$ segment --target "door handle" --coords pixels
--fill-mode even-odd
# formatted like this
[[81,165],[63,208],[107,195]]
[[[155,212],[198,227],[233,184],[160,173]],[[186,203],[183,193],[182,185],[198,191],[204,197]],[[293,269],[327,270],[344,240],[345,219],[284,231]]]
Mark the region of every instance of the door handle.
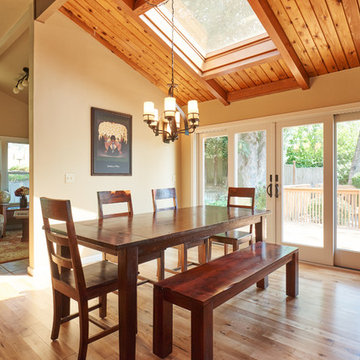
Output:
[[266,191],[270,198],[272,198],[273,194],[273,190],[272,185],[273,187],[272,180],[272,175],[270,175],[270,183],[267,187]]
[[275,175],[275,183],[276,181],[275,188],[275,198],[278,198],[279,196],[279,190],[278,177],[279,179],[278,175]]

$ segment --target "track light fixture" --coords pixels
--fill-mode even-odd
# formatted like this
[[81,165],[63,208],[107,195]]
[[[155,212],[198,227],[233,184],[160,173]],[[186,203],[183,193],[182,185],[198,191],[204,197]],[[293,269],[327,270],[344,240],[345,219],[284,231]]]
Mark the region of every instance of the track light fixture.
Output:
[[28,87],[29,83],[28,78],[29,80],[29,69],[28,67],[24,67],[23,70],[24,74],[19,78],[14,88],[13,87],[13,92],[14,94],[18,94],[26,87]]

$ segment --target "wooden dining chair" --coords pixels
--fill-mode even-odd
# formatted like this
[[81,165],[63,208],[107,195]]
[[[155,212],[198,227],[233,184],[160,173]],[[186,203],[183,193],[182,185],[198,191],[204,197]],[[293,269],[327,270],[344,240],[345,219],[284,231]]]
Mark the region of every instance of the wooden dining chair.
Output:
[[[85,266],[82,266],[72,215],[70,200],[56,200],[42,197],[40,199],[50,265],[53,296],[53,321],[51,339],[55,340],[59,337],[60,325],[79,316],[80,326],[80,338],[78,360],[85,360],[88,344],[116,331],[119,329],[119,325],[111,327],[90,316],[88,312],[98,309],[101,318],[106,317],[107,293],[112,292],[118,289],[118,269],[116,265],[106,261],[102,261]],[[50,228],[50,220],[63,221],[66,225],[66,236],[53,233]],[[79,310],[77,314],[69,315],[66,310],[69,304],[69,298],[77,301]],[[103,329],[101,332],[89,337],[89,321]],[[88,300],[99,297],[99,303],[89,308]]]
[[[232,245],[233,252],[239,249],[239,245],[243,243],[247,243],[251,244],[252,240],[252,233],[253,225],[250,225],[249,231],[235,230],[230,231],[212,236],[210,237],[209,246],[209,259],[211,259],[211,254],[212,242],[215,242],[224,244],[224,255],[228,254],[228,245]],[[229,187],[228,192],[227,207],[234,207],[254,210],[255,206],[255,188],[239,187]],[[238,199],[242,199],[242,201],[247,200],[248,204],[244,203],[240,204],[232,203],[232,201]]]
[[[111,218],[125,216],[133,216],[133,210],[131,194],[130,190],[125,190],[121,191],[101,191],[97,192],[98,200],[98,211],[99,219]],[[157,259],[157,278],[160,282],[160,280],[164,279],[164,251],[162,251],[158,254],[155,254],[154,256],[146,260],[148,261]],[[126,202],[128,211],[108,214],[104,214],[104,205],[111,204],[120,204]],[[109,254],[104,254],[104,259],[112,262],[117,264],[117,257],[113,255]],[[153,283],[153,281],[140,275],[137,277],[142,281],[137,284],[139,285],[149,281]]]
[[[161,189],[152,189],[152,198],[153,202],[154,214],[160,211],[171,210],[176,210],[178,205],[177,204],[176,188],[163,188]],[[203,246],[205,255],[203,257],[202,262],[207,261],[208,251],[208,239],[198,239],[200,240],[191,243],[183,244],[172,247],[178,250],[178,267],[175,269],[171,269],[165,268],[165,271],[172,273],[178,273],[179,268],[182,272],[186,271],[189,265],[199,265],[196,263],[188,262],[188,249],[194,247],[199,246]],[[165,200],[170,201],[170,206],[166,205],[166,206],[161,207],[159,203]]]

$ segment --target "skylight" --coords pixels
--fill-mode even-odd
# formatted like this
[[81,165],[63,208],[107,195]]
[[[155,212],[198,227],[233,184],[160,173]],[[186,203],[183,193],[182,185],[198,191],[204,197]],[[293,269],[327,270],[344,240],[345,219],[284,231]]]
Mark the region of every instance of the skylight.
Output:
[[[227,47],[228,46],[251,38],[266,32],[262,25],[253,11],[247,0],[175,0],[175,17],[176,27],[183,33],[186,38],[204,54]],[[158,8],[170,19],[171,15],[171,1],[165,5]]]

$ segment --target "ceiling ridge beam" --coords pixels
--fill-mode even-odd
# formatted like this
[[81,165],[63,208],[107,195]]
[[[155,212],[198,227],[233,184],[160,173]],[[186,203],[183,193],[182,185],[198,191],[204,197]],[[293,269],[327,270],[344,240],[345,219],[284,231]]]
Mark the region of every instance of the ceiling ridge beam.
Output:
[[69,0],[51,0],[41,1],[41,6],[39,5],[40,1],[39,0],[35,0],[34,5],[34,12],[35,20],[44,23],[58,10]]
[[235,101],[266,95],[294,89],[299,89],[299,86],[295,78],[289,78],[287,79],[281,80],[269,83],[248,88],[227,93],[227,99],[230,103]]
[[267,0],[248,0],[248,1],[258,18],[278,49],[283,59],[286,63],[300,87],[307,90],[310,86],[309,77],[304,67],[289,40],[285,32],[271,8]]

